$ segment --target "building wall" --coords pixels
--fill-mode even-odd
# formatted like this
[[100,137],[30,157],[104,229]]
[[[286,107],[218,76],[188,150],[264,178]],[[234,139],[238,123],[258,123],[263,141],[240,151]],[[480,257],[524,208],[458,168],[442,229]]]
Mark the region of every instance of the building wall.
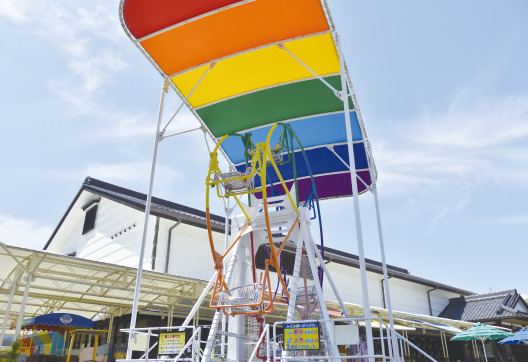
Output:
[[[392,309],[396,311],[426,315],[430,315],[429,303],[427,292],[431,288],[415,282],[394,278],[389,278],[389,286],[391,294]],[[363,301],[361,278],[359,269],[334,262],[331,262],[326,265],[336,286],[341,297],[344,302],[362,305]],[[370,307],[386,308],[383,301],[381,282],[383,278],[382,274],[367,271],[367,282]],[[437,316],[447,305],[450,298],[458,297],[459,295],[454,293],[437,289],[430,292],[431,301],[431,305],[433,312],[433,316]],[[337,301],[338,299],[326,277],[323,283],[323,291],[326,300]],[[274,291],[277,284],[277,278],[275,273],[271,273],[271,284]]]
[[[172,230],[168,273],[170,274],[205,280],[210,280],[215,271],[207,230],[202,228],[192,226],[185,224],[180,224]],[[176,222],[161,219],[160,223],[160,227],[156,257],[155,271],[165,272],[166,261],[169,235],[169,230]],[[221,252],[225,249],[224,234],[213,232],[213,238],[215,245],[215,249]]]
[[[70,212],[68,219],[64,223],[47,250],[61,254],[69,254],[75,252],[77,257],[86,259],[132,267],[138,267],[140,249],[140,242],[143,232],[144,213],[108,199],[102,198],[98,205],[94,229],[82,235],[85,214],[81,207],[95,197],[83,193]],[[168,273],[198,279],[209,280],[214,273],[214,265],[206,229],[187,225],[182,223],[172,230],[170,255]],[[165,272],[168,243],[169,229],[177,223],[172,220],[160,218],[154,270],[161,272]],[[153,245],[157,217],[151,215],[149,219],[143,264],[144,269],[152,269]],[[224,250],[224,233],[213,232],[215,247],[220,251]]]
[[[433,289],[418,283],[396,278],[389,278],[389,286],[391,297],[392,309],[396,311],[427,315],[430,315],[429,305],[427,291]],[[338,289],[343,301],[358,304],[363,304],[362,289],[360,271],[358,268],[354,268],[333,262],[330,262],[327,267]],[[367,271],[367,284],[368,288],[369,302],[372,307],[384,308],[383,291],[381,284],[383,278],[382,274]],[[436,316],[447,306],[449,298],[453,298],[460,295],[451,292],[440,290],[435,290],[430,293],[433,316]],[[324,281],[324,290],[325,298],[332,300],[337,300],[329,282]]]
[[[331,262],[326,265],[343,301],[358,304],[363,304],[363,298],[360,271],[359,269],[343,265],[335,262]],[[383,307],[383,302],[381,297],[380,284],[380,276],[374,273],[367,272],[367,282],[369,298],[369,303],[375,307]],[[333,291],[329,282],[324,281],[323,290],[326,299],[337,301],[337,297]]]
[[[76,252],[76,257],[132,267],[138,267],[140,240],[142,236],[144,213],[104,198],[99,202],[94,229],[83,235],[84,215],[82,206],[95,197],[89,193],[84,192],[72,209],[67,219],[48,248],[49,251],[64,254]],[[210,280],[215,271],[206,229],[181,223],[172,230],[168,269],[169,274],[204,280]],[[428,291],[433,288],[414,282],[391,277],[389,281],[393,310],[426,315],[430,315]],[[327,266],[343,300],[350,303],[363,304],[360,270],[331,261]],[[177,222],[160,217],[155,258],[154,270],[165,273],[170,230]],[[381,286],[382,274],[367,271],[367,280],[370,306],[382,308],[384,306]],[[430,294],[433,316],[437,316],[448,303],[449,298],[459,297],[455,293],[439,290],[431,290]],[[143,264],[145,269],[152,269],[153,243],[157,218],[150,215],[145,254]],[[219,253],[225,250],[224,233],[213,232],[215,247]],[[326,300],[338,300],[329,283],[324,281],[324,292]],[[276,274],[272,273],[272,288],[275,289],[277,282]]]
[[519,301],[519,303],[518,301],[514,308],[515,309],[521,312],[528,313],[528,309]]
[[432,314],[433,316],[437,316],[447,305],[450,298],[458,297],[460,295],[450,292],[436,289],[416,283],[411,282],[395,278],[391,278],[389,282],[391,294],[392,306],[394,310],[425,315],[430,315],[430,312],[428,296],[428,290],[430,295]]
[[[106,199],[102,199],[99,205],[96,216],[95,229],[84,235],[81,233],[84,221],[82,218],[80,221],[76,233],[72,239],[72,243],[78,247],[77,257],[133,267],[137,267],[139,260],[139,241],[142,237],[144,214],[138,211]],[[154,218],[150,216],[147,236],[147,240],[152,240],[154,227]],[[144,265],[147,269],[149,264],[148,260],[152,245],[151,243],[147,243],[145,252]]]
[[[47,250],[63,254],[67,254],[75,252],[77,257],[92,260],[133,267],[137,267],[139,259],[138,241],[142,236],[143,214],[133,209],[103,198],[98,205],[94,229],[82,235],[84,223],[84,212],[65,221],[65,226],[69,226],[70,231],[68,235],[64,235],[55,238],[56,242],[51,243]],[[147,237],[151,240],[153,232],[152,218],[151,218]],[[148,250],[152,243],[148,243],[145,255],[149,255]],[[73,209],[80,209],[82,205],[75,205]]]

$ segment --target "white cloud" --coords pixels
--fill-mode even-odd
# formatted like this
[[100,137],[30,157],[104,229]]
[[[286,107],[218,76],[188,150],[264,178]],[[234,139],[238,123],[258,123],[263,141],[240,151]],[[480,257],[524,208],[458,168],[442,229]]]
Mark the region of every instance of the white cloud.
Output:
[[[92,114],[105,107],[102,97],[106,86],[117,81],[113,77],[128,68],[119,45],[126,37],[121,27],[117,14],[117,3],[109,1],[92,1],[83,3],[67,1],[37,1],[21,0],[14,3],[10,0],[1,2],[0,11],[19,27],[12,30],[46,43],[50,54],[54,54],[53,61],[62,71],[53,73],[48,70],[43,79],[57,95],[77,113]],[[16,24],[24,20],[24,24]]]
[[0,17],[2,16],[14,22],[24,22],[28,20],[26,16],[17,2],[12,0],[2,0],[0,3]]
[[[407,127],[389,133],[391,138],[385,138],[373,144],[379,175],[380,191],[384,196],[399,199],[421,209],[413,211],[419,213],[428,210],[434,215],[427,227],[428,233],[432,234],[444,219],[450,220],[465,209],[481,185],[487,188],[499,188],[508,185],[525,189],[528,183],[528,93],[500,99],[474,99],[461,95],[455,99],[450,107],[443,112],[426,114],[414,121],[408,123]],[[522,218],[510,222],[524,222]]]
[[[66,106],[61,110],[61,123],[85,121],[86,117],[90,117],[90,123],[94,125],[91,131],[83,133],[82,137],[96,140],[121,142],[125,139],[136,138],[153,134],[156,122],[155,102],[151,105],[155,108],[142,109],[140,104],[135,107],[130,107],[131,103],[121,99],[123,90],[123,75],[131,76],[129,56],[136,51],[122,29],[118,15],[117,2],[98,0],[87,2],[73,2],[66,0],[36,2],[28,0],[6,0],[1,3],[0,10],[13,24],[9,24],[13,32],[23,34],[33,40],[45,42],[47,51],[43,56],[53,55],[52,59],[45,58],[55,65],[56,69],[45,68],[41,82],[47,84],[60,104]],[[198,123],[188,111],[184,111],[167,131],[167,134],[197,127]],[[166,103],[165,121],[170,117],[169,111],[174,111],[181,102],[170,90]],[[149,67],[145,59],[144,66]]]
[[[143,114],[128,115],[120,113],[110,112],[103,110],[98,110],[100,117],[106,119],[108,124],[104,127],[94,128],[91,134],[98,139],[119,139],[120,141],[132,138],[147,136],[148,140],[153,142],[156,129],[157,119],[151,115]],[[200,125],[197,119],[186,109],[183,109],[168,126],[165,133],[166,136],[176,133],[198,128]],[[167,124],[176,108],[171,104],[167,104],[164,108],[164,113],[161,125],[162,129]],[[170,140],[165,142],[172,142]]]
[[99,113],[99,105],[95,103],[94,97],[100,92],[107,82],[111,81],[112,74],[121,71],[127,67],[126,63],[115,54],[107,50],[105,50],[100,53],[89,56],[87,55],[72,57],[69,63],[70,72],[65,74],[62,78],[50,81],[51,88],[66,102],[75,107],[76,110],[82,113],[95,114]]
[[444,113],[425,116],[411,123],[410,127],[394,132],[391,138],[384,139],[374,150],[380,177],[388,194],[395,195],[437,192],[441,190],[448,192],[459,192],[472,187],[480,182],[506,183],[515,182],[522,184],[528,180],[525,164],[528,159],[528,94],[490,102],[484,101],[475,104],[457,101]]
[[528,214],[523,214],[525,215],[517,215],[501,218],[496,219],[490,221],[491,223],[505,225],[528,225]]
[[54,229],[53,227],[46,225],[42,225],[35,221],[23,219],[17,219],[5,214],[0,214],[0,241],[10,245],[33,249],[42,249],[49,238]]

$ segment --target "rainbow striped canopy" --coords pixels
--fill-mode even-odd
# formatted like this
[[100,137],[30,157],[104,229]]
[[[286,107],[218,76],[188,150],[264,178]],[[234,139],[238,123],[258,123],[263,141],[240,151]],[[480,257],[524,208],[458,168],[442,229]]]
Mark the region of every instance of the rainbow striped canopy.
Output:
[[[277,122],[288,123],[299,138],[306,152],[316,184],[319,198],[349,197],[352,193],[345,123],[344,103],[335,93],[341,90],[341,70],[332,21],[327,6],[319,0],[255,0],[251,1],[219,0],[122,0],[120,8],[123,27],[133,41],[177,92],[211,135],[217,139],[228,133],[251,133],[255,144],[264,141],[270,127]],[[358,191],[363,193],[371,182],[365,148],[366,133],[351,96],[349,102],[357,174],[364,182],[358,182]],[[222,149],[232,163],[241,171],[245,169],[244,146],[239,137],[230,137],[222,145]],[[301,198],[308,193],[311,182],[309,170],[299,149],[295,150],[299,194]],[[291,167],[281,166],[281,174],[290,185],[294,178]],[[279,134],[275,135],[272,143],[278,141]]]

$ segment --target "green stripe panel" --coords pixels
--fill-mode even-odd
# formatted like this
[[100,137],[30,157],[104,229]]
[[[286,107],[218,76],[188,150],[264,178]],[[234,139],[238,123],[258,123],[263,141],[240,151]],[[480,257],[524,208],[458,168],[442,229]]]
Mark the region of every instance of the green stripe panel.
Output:
[[[215,137],[220,137],[228,133],[237,132],[267,124],[274,123],[290,119],[338,111],[343,111],[343,104],[331,90],[317,78],[305,81],[288,84],[251,93],[201,108],[196,111]],[[341,89],[341,80],[339,75],[323,77],[324,79],[336,89]],[[353,102],[349,98],[349,106],[353,110]]]

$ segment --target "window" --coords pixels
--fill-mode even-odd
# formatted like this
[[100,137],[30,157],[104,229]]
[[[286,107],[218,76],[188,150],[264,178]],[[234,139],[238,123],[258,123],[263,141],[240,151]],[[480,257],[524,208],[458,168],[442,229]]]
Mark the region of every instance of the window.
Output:
[[83,235],[94,229],[95,225],[96,216],[98,205],[96,204],[97,205],[93,206],[86,211],[85,214],[84,224],[82,234]]

